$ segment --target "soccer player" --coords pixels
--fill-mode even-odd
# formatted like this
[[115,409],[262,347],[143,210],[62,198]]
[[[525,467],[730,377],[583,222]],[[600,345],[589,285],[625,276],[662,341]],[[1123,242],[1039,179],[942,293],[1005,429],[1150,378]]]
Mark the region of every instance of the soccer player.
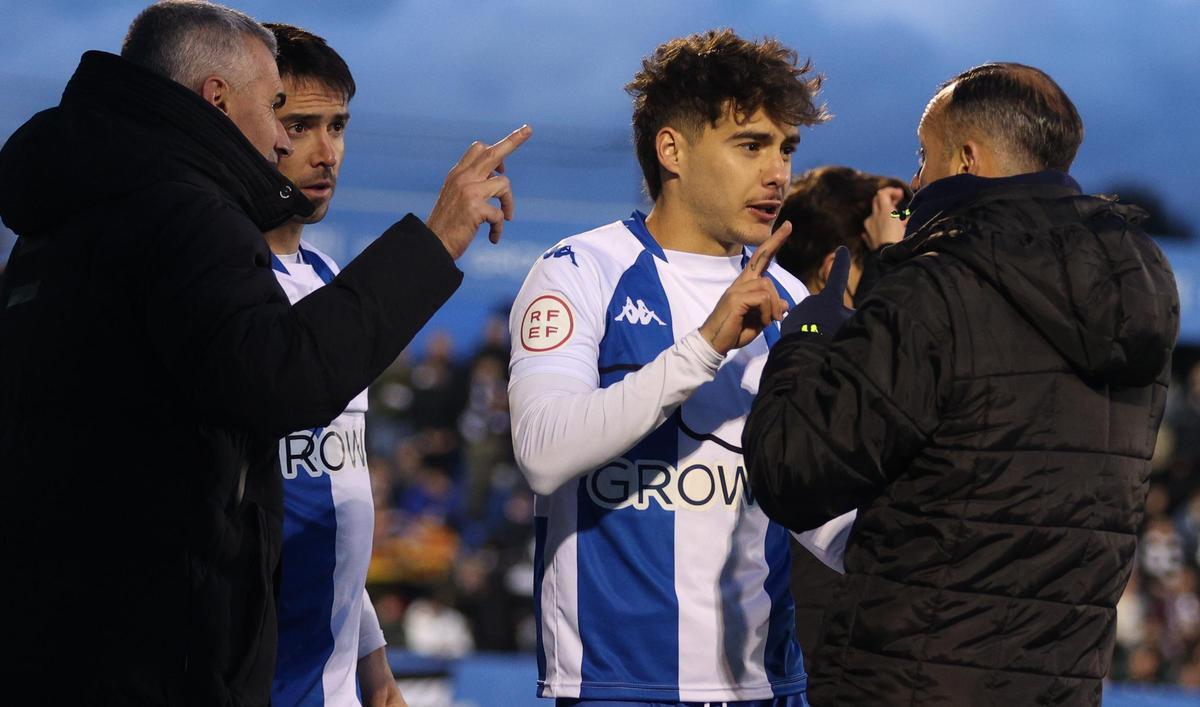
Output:
[[790,224],[771,232],[789,183],[799,126],[820,123],[827,117],[814,98],[821,82],[793,51],[770,39],[750,43],[726,29],[677,39],[659,46],[627,88],[634,99],[634,138],[653,210],[560,241],[536,261],[513,306],[510,394],[515,454],[536,496],[535,600],[540,622],[538,637],[539,696],[558,698],[560,705],[703,702],[763,705],[805,705],[806,674],[794,636],[792,600],[788,592],[788,533],[763,515],[747,486],[740,445],[742,426],[779,321],[792,303],[808,294],[800,282],[770,262],[790,231]]
[[[404,704],[386,659],[384,636],[364,585],[371,552],[374,514],[364,443],[364,419],[368,399],[364,390],[328,425],[290,434],[279,442],[284,490],[284,541],[279,605],[279,648],[272,697],[273,705],[359,705],[355,678],[361,682],[362,696],[367,706]],[[268,24],[278,43],[277,63],[287,99],[277,116],[290,138],[295,151],[279,159],[279,169],[317,206],[310,217],[296,218],[266,233],[276,277],[292,304],[331,281],[339,269],[335,261],[301,238],[304,225],[321,221],[328,212],[344,152],[344,139],[355,82],[344,60],[320,37],[290,25]]]

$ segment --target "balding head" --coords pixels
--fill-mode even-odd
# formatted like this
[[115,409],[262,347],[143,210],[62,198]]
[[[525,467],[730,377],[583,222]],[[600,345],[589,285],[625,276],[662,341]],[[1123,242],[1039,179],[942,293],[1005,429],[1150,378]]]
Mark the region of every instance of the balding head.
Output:
[[1030,66],[1005,62],[974,67],[943,83],[926,110],[922,122],[931,121],[952,147],[972,139],[988,144],[1012,174],[1050,169],[1067,172],[1084,137],[1084,124],[1069,97],[1046,73]]
[[[1083,125],[1076,108],[1062,89],[1045,73],[1035,68],[1015,63],[989,63],[968,70],[944,83],[926,108],[919,131],[927,158],[947,159],[954,163],[935,178],[966,172],[987,176],[1003,176],[1045,170],[1068,171],[1083,137]],[[921,178],[917,179],[925,185],[935,179]],[[975,159],[975,170],[967,163]]]

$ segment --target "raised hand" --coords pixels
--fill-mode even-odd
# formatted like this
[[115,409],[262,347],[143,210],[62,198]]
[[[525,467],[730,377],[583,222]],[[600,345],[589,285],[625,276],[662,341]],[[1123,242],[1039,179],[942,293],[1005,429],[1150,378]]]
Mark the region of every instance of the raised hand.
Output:
[[[526,124],[490,147],[478,141],[471,144],[464,155],[450,171],[435,203],[426,224],[439,238],[453,258],[457,259],[467,250],[481,224],[486,221],[489,225],[489,239],[493,244],[499,242],[504,222],[512,219],[515,210],[510,180],[504,176],[504,159],[531,137],[532,129]],[[499,207],[492,203],[492,199],[499,199]]]
[[883,187],[877,191],[873,198],[871,214],[864,220],[862,237],[870,251],[903,240],[906,222],[891,215],[904,197],[904,191],[898,187]]
[[756,251],[741,273],[722,295],[711,314],[700,327],[700,333],[718,353],[724,355],[733,349],[743,347],[755,339],[764,328],[783,318],[788,306],[779,296],[774,283],[770,278],[762,277],[775,255],[791,233],[791,223],[785,221]]
[[844,306],[843,301],[849,277],[851,258],[849,250],[844,246],[839,246],[835,252],[834,261],[824,288],[817,294],[801,300],[786,318],[780,328],[782,336],[786,336],[798,332],[805,335],[831,337],[839,330],[844,322],[853,314],[853,310]]

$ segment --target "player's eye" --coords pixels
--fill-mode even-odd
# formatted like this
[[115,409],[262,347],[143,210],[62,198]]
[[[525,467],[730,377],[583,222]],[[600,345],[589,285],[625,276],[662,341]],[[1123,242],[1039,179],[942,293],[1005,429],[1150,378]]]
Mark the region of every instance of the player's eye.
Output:
[[287,130],[290,134],[297,135],[301,135],[305,130],[305,126],[301,123],[295,123],[288,126]]
[[796,145],[792,144],[786,144],[780,149],[785,156],[789,156],[795,153],[796,149]]
[[761,143],[757,142],[749,142],[743,143],[740,146],[750,152],[758,152],[762,147]]
[[346,123],[339,121],[330,124],[330,131],[335,133],[339,133],[343,132],[346,128]]

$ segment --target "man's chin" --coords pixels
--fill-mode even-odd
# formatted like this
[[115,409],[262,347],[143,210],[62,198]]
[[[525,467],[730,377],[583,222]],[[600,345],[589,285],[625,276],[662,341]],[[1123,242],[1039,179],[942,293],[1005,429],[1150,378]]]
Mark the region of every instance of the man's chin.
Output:
[[735,242],[744,246],[757,247],[763,244],[771,235],[773,231],[773,226],[767,225],[756,224],[752,226],[735,229],[732,234]]
[[295,221],[299,223],[307,225],[317,223],[323,220],[327,214],[329,206],[328,201],[322,203],[318,203],[315,209],[311,215],[304,217],[296,217]]

